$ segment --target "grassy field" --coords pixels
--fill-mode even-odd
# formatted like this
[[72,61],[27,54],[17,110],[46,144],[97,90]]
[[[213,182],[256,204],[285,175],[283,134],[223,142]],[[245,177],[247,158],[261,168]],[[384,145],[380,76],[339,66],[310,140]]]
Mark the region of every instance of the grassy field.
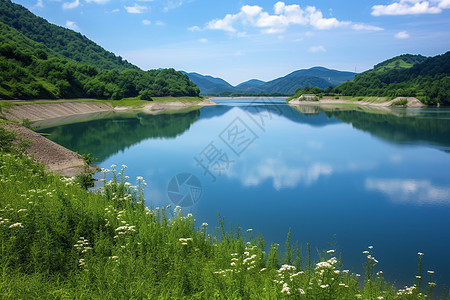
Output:
[[0,128],[0,239],[1,247],[0,270],[0,299],[56,298],[88,299],[286,299],[431,299],[434,289],[433,274],[422,267],[422,254],[418,255],[419,267],[418,274],[411,274],[413,281],[409,287],[397,289],[383,279],[383,274],[378,269],[373,247],[361,249],[365,264],[365,274],[355,274],[341,266],[341,254],[330,248],[320,252],[320,261],[312,261],[309,244],[303,254],[291,241],[288,232],[284,253],[280,253],[276,244],[266,247],[263,237],[254,237],[252,230],[242,232],[236,225],[225,231],[224,219],[219,217],[221,227],[212,229],[205,223],[198,227],[194,227],[194,216],[183,213],[180,207],[147,208],[144,203],[143,189],[145,182],[142,177],[131,179],[126,176],[126,166],[111,166],[111,170],[103,170],[103,188],[96,192],[85,191],[74,178],[65,178],[48,172],[21,154],[12,142],[14,136]]

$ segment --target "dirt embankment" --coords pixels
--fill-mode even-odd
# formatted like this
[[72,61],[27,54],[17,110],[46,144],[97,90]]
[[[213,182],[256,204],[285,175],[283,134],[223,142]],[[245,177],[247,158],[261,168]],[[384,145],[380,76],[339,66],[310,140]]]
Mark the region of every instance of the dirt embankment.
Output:
[[33,158],[35,162],[43,163],[47,170],[67,176],[73,176],[84,172],[84,168],[85,164],[83,160],[82,156],[60,145],[21,125],[14,123],[6,123],[1,125],[6,129],[17,133],[19,137],[29,141],[29,147],[26,152],[29,157]]
[[35,121],[58,118],[77,115],[99,113],[111,111],[122,111],[139,109],[148,113],[158,113],[164,111],[168,111],[181,110],[189,107],[217,105],[218,104],[209,99],[206,99],[200,102],[184,102],[180,101],[164,102],[151,102],[143,107],[142,108],[130,107],[114,107],[108,103],[88,102],[74,102],[52,103],[36,103],[15,105],[4,111],[3,114],[6,119],[14,121],[22,121],[23,119],[27,119],[33,122]]
[[13,106],[3,112],[4,116],[9,120],[17,121],[21,121],[24,119],[28,119],[32,121],[55,118],[74,115],[110,111],[115,110],[112,106],[106,103],[86,102],[65,102],[63,103],[43,103],[21,104]]
[[297,98],[291,100],[291,101],[287,102],[292,105],[311,105],[332,104],[349,104],[369,106],[382,107],[395,107],[394,103],[398,101],[403,99],[407,99],[407,104],[397,107],[425,107],[426,105],[421,102],[417,98],[411,97],[398,97],[392,100],[383,102],[376,102],[354,101],[341,100],[329,99],[322,99],[318,101],[304,101]]

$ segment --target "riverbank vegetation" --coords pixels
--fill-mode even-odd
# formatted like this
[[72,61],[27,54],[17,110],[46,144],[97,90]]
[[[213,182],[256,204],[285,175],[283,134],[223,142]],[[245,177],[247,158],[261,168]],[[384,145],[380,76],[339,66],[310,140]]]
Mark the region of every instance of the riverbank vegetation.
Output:
[[[243,231],[234,226],[226,232],[224,219],[220,217],[220,227],[214,230],[205,223],[197,227],[191,214],[184,214],[180,207],[147,208],[143,202],[145,182],[142,177],[132,180],[126,176],[126,166],[111,166],[111,170],[103,170],[104,177],[102,190],[89,193],[71,179],[46,172],[43,167],[32,162],[13,147],[12,138],[2,139],[8,133],[0,129],[1,141],[0,158],[0,217],[1,267],[0,296],[6,299],[29,298],[67,298],[90,299],[94,298],[229,299],[359,299],[430,299],[436,290],[432,272],[422,267],[422,254],[418,255],[419,263],[418,274],[411,274],[414,283],[410,286],[398,290],[385,281],[381,271],[377,269],[376,249],[370,246],[361,254],[365,265],[365,274],[355,274],[341,266],[341,255],[332,248],[319,253],[320,260],[313,261],[309,244],[303,254],[290,241],[290,232],[287,237],[284,254],[278,250],[278,244],[266,245],[262,238],[254,236],[252,230]],[[443,298],[449,295],[444,291]]]
[[199,88],[185,75],[172,69],[163,69],[144,71],[99,46],[84,36],[71,30],[54,25],[35,15],[22,6],[7,0],[0,2],[0,99],[44,99],[77,98],[116,99],[132,97],[138,97],[143,100],[150,100],[154,97],[171,96],[199,96]]
[[368,96],[377,97],[385,97],[389,100],[399,97],[416,97],[422,102],[426,104],[450,104],[450,52],[433,57],[428,58],[418,55],[402,55],[386,61],[377,65],[372,69],[366,72],[356,75],[353,81],[348,81],[333,88],[331,86],[326,89],[322,89],[315,87],[307,87],[297,90],[295,95],[290,99],[299,97],[303,94],[315,94],[319,96],[350,96],[363,99]]

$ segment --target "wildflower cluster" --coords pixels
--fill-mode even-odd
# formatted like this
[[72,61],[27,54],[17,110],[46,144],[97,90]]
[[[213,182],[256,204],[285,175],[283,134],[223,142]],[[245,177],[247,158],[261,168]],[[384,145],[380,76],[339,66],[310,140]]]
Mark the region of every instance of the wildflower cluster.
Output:
[[247,273],[257,270],[261,272],[265,271],[265,268],[260,269],[264,259],[263,252],[255,245],[249,242],[247,242],[243,252],[239,253],[235,252],[230,254],[230,259],[229,268],[222,270],[214,272],[214,274],[219,274],[225,276],[228,274],[237,274],[243,272]]
[[186,246],[188,245],[188,242],[193,242],[193,238],[179,238],[179,240],[181,244],[181,245]]
[[279,277],[273,281],[281,286],[281,291],[280,289],[281,294],[291,295],[294,291],[302,295],[306,294],[307,293],[303,289],[298,287],[294,288],[293,285],[293,281],[297,279],[297,277],[305,273],[302,271],[298,272],[294,272],[298,269],[295,266],[284,264],[277,271],[277,277]]
[[83,254],[88,252],[88,251],[92,250],[92,247],[89,246],[89,241],[85,238],[80,236],[78,240],[74,246],[79,252],[79,253]]

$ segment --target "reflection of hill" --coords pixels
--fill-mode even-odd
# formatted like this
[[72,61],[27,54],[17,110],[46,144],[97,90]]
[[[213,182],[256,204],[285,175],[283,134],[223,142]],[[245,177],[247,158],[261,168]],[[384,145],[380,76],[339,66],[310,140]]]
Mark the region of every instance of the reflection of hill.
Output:
[[302,124],[306,124],[315,127],[321,127],[329,125],[337,124],[341,122],[332,116],[328,116],[322,113],[321,114],[322,110],[315,110],[310,106],[311,110],[306,113],[300,112],[293,107],[289,105],[264,105],[262,106],[248,106],[244,109],[252,114],[263,113],[266,111],[274,115],[280,115],[285,118],[293,122]]
[[325,112],[329,117],[334,117],[347,123],[351,123],[356,128],[370,133],[383,139],[396,143],[408,143],[419,144],[424,142],[428,144],[436,145],[446,147],[450,147],[450,118],[443,118],[436,113],[424,114],[416,117],[408,116],[399,117],[391,114],[381,113],[368,113],[357,111],[334,111],[332,112]]
[[191,125],[198,119],[200,114],[199,109],[185,113],[167,114],[151,115],[140,113],[133,115],[122,115],[118,114],[113,117],[95,120],[70,125],[65,125],[39,130],[42,132],[50,134],[48,137],[57,143],[79,153],[89,153],[99,161],[103,161],[111,155],[127,148],[147,138],[174,138],[189,129]]
[[232,106],[219,105],[215,105],[213,106],[207,106],[200,109],[200,119],[209,119],[215,117],[219,117],[223,115],[233,108]]

